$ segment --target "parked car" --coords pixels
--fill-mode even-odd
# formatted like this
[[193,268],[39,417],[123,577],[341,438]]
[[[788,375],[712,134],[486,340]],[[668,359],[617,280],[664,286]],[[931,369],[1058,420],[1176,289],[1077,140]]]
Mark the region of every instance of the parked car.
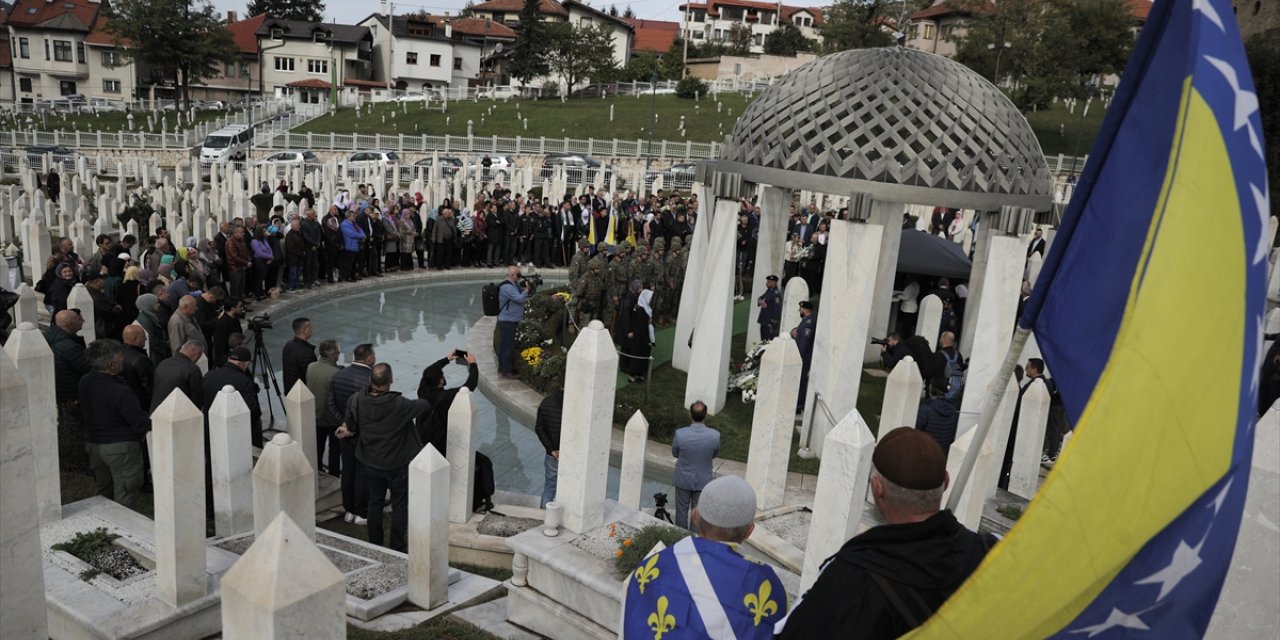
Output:
[[[451,178],[461,170],[463,169],[464,165],[463,161],[457,157],[449,156],[438,156],[440,167],[440,176],[444,178]],[[433,157],[427,157],[416,161],[412,167],[423,167],[424,174],[429,172],[432,166],[433,161]],[[409,175],[417,174],[415,170],[411,170]]]
[[610,96],[618,95],[618,85],[610,83],[600,83],[596,84],[591,84],[573,91],[570,95],[574,97],[600,97],[601,95]]
[[542,163],[541,176],[547,179],[552,177],[558,167],[564,166],[568,184],[594,184],[598,172],[603,172],[603,181],[605,185],[609,185],[613,172],[613,168],[585,154],[573,153],[547,153]]
[[322,164],[321,160],[310,150],[289,150],[274,153],[262,159],[262,163],[289,164]]
[[517,88],[507,85],[500,86],[485,87],[478,90],[476,95],[477,99],[499,99],[504,100],[520,97],[520,92]]
[[116,101],[100,98],[93,98],[89,100],[86,110],[99,113],[114,112],[123,112],[127,110],[125,103],[122,101]]
[[[491,180],[502,183],[509,182],[510,178],[515,167],[514,159],[510,156],[488,154],[491,162],[487,175],[482,175],[482,179]],[[468,168],[468,175],[481,175],[483,172],[482,155],[473,162]]]
[[373,169],[379,166],[393,167],[400,163],[400,159],[397,152],[388,150],[371,150],[357,152],[351,155],[348,160],[348,167],[351,169]]
[[698,167],[710,161],[702,161],[672,164],[668,169],[646,171],[645,175],[646,183],[652,185],[658,176],[663,176],[664,188],[689,188],[696,180]]

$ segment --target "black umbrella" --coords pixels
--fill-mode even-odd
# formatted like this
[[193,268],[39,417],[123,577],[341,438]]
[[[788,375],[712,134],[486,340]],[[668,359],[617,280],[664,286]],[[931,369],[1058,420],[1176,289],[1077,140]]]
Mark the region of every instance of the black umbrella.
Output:
[[960,245],[945,238],[914,229],[904,229],[901,233],[901,243],[898,257],[897,272],[910,274],[966,280],[970,278],[972,264]]

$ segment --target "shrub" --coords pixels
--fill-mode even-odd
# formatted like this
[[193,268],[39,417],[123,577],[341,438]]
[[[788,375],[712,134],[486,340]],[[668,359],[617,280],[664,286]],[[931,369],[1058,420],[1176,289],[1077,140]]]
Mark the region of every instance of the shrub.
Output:
[[687,408],[674,404],[669,400],[664,400],[652,396],[648,402],[644,400],[644,384],[632,384],[618,390],[615,399],[615,410],[613,419],[615,424],[625,424],[637,410],[642,412],[649,425],[649,439],[661,442],[668,443],[673,439],[675,430],[691,423]]
[[666,525],[650,525],[642,529],[632,538],[620,541],[619,546],[620,553],[615,560],[615,568],[622,572],[629,572],[634,569],[655,545],[660,542],[669,547],[690,535],[689,531]]
[[694,99],[701,95],[706,95],[708,92],[708,85],[700,79],[693,76],[687,76],[679,81],[676,88],[676,95],[681,98],[688,99]]

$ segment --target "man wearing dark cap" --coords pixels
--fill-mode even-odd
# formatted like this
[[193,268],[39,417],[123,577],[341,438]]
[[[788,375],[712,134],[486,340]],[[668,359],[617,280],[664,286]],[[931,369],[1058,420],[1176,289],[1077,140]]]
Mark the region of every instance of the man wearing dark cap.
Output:
[[781,307],[782,301],[778,289],[778,277],[770,274],[766,279],[766,290],[757,300],[757,305],[760,310],[757,321],[760,326],[760,341],[768,341],[777,337],[779,332],[779,326],[781,319]]
[[263,431],[260,405],[258,399],[259,386],[253,380],[251,371],[252,359],[249,350],[244,347],[236,347],[228,352],[227,361],[223,366],[210,370],[203,380],[203,410],[206,416],[218,394],[224,386],[230,385],[239,393],[250,411],[252,445],[259,448],[263,446]]
[[[478,367],[474,356],[459,349],[426,367],[421,375],[417,398],[427,401],[432,407],[431,411],[423,416],[418,425],[419,435],[424,444],[429,444],[437,449],[443,457],[446,453],[446,446],[448,427],[448,413],[454,399],[463,387],[474,393],[477,387],[479,376]],[[444,367],[450,363],[465,365],[468,369],[468,376],[462,385],[447,389]]]
[[799,304],[801,320],[797,326],[791,330],[791,337],[795,342],[802,359],[802,366],[796,413],[802,413],[804,408],[814,340],[816,333],[816,321],[813,304],[807,300],[802,300]]
[[725,475],[705,485],[699,505],[693,509],[691,517],[696,536],[687,537],[660,552],[648,556],[628,575],[624,597],[624,618],[620,637],[626,640],[655,637],[655,632],[665,638],[703,638],[772,639],[776,624],[787,616],[787,599],[783,585],[772,567],[744,558],[737,547],[753,532],[756,513],[756,496],[750,485],[739,476]]
[[978,566],[995,540],[994,536],[972,532],[959,523],[951,511],[941,509],[942,496],[948,484],[944,452],[933,437],[911,427],[899,427],[880,438],[873,455],[870,485],[874,503],[886,522],[850,539],[834,556],[826,561],[816,582],[797,603],[790,616],[776,627],[781,639],[896,638],[909,632],[930,617]]

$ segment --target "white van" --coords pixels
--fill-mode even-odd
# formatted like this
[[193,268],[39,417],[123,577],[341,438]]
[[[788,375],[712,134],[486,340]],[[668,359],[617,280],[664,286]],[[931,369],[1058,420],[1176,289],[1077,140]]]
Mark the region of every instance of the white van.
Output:
[[245,159],[253,138],[254,131],[251,125],[240,124],[227,126],[208,135],[203,143],[200,153],[200,159],[202,163],[237,161]]

